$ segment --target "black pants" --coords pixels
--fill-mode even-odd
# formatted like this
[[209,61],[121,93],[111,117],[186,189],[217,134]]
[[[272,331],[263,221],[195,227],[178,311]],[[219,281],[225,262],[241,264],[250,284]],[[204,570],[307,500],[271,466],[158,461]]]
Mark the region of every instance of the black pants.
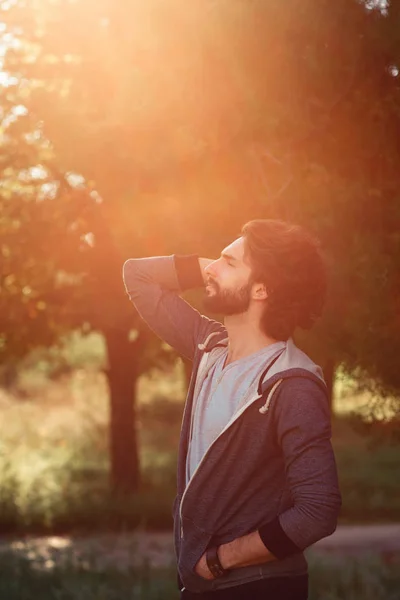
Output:
[[262,579],[224,589],[202,593],[195,593],[184,590],[180,595],[181,600],[307,600],[308,596],[308,575],[303,576]]

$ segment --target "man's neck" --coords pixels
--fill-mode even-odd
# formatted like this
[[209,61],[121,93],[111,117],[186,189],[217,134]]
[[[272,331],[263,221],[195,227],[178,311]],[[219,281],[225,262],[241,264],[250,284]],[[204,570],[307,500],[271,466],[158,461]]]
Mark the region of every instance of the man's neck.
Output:
[[235,361],[250,355],[272,344],[277,342],[277,340],[268,336],[260,330],[258,322],[253,321],[246,315],[233,315],[235,316],[225,317],[224,322],[228,335],[228,355],[225,364],[225,366]]

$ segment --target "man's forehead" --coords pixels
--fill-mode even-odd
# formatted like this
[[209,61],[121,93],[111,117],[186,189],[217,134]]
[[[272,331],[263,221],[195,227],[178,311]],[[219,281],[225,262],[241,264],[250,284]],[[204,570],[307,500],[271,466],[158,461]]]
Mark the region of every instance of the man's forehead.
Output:
[[244,256],[244,241],[243,237],[240,237],[235,240],[230,244],[222,250],[221,255],[226,254],[230,255],[238,260],[243,260]]

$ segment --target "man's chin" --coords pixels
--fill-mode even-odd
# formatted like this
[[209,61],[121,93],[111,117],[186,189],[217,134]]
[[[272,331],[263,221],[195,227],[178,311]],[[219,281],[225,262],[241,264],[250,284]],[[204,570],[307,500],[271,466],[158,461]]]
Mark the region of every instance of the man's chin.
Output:
[[210,288],[206,293],[205,297],[203,299],[203,305],[205,309],[211,312],[220,314],[224,312],[224,308],[216,291]]
[[231,307],[228,307],[222,303],[221,303],[219,299],[214,297],[206,297],[203,302],[203,306],[208,312],[216,314],[223,316],[229,316],[236,313]]
[[213,302],[214,299],[210,297],[205,297],[203,300],[203,305],[206,310],[210,312],[216,313],[220,312],[218,306],[216,302]]
[[215,286],[211,284],[207,285],[203,299],[203,305],[205,309],[213,313],[224,316],[231,316],[243,313],[247,311],[249,307],[249,298],[243,294],[237,298],[231,297],[229,293],[226,293],[220,290]]

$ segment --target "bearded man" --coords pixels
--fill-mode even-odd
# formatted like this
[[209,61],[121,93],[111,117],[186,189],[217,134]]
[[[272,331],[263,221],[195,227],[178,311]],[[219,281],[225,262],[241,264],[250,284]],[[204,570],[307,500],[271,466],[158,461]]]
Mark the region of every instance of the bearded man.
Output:
[[[317,242],[301,227],[275,220],[254,220],[244,225],[240,236],[225,248],[217,260],[199,258],[198,254],[128,259],[123,266],[123,278],[127,294],[141,316],[155,333],[193,363],[182,423],[177,470],[177,493],[173,508],[175,549],[181,599],[218,600],[260,599],[306,600],[308,596],[308,569],[303,550],[335,530],[341,502],[335,461],[330,439],[331,431],[327,391],[321,369],[295,345],[292,336],[297,327],[309,329],[321,314],[326,293],[326,271]],[[180,296],[186,289],[204,287],[206,310],[224,316],[224,324],[199,313]]]

